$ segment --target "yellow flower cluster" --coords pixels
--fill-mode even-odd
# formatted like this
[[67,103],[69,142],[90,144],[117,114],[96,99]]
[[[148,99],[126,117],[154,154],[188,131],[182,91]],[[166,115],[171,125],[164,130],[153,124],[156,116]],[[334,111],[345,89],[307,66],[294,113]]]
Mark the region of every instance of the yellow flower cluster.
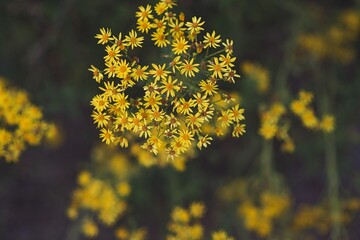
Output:
[[315,115],[314,111],[310,105],[313,99],[313,93],[306,91],[302,90],[298,93],[298,97],[296,100],[292,101],[290,107],[293,113],[298,116],[301,120],[304,126],[310,129],[316,130],[320,130],[326,133],[329,133],[333,131],[335,127],[335,120],[333,116],[328,114],[324,115],[320,121]]
[[239,215],[244,219],[244,223],[246,228],[253,231],[261,237],[269,236],[272,231],[273,227],[273,223],[276,219],[281,217],[288,209],[290,205],[290,199],[288,195],[284,194],[279,194],[271,192],[266,191],[260,194],[260,198],[259,205],[256,205],[254,202],[247,200],[240,204],[239,211]]
[[260,65],[249,61],[246,61],[241,64],[241,71],[251,79],[256,82],[257,89],[259,93],[264,93],[268,91],[270,82],[269,71]]
[[[330,231],[333,221],[329,207],[327,203],[322,203],[317,205],[303,205],[299,208],[294,217],[293,226],[294,231],[315,230],[322,234],[326,234]],[[339,221],[344,224],[350,223],[354,216],[360,209],[360,198],[353,198],[345,200],[342,202],[340,219],[334,221]]]
[[271,105],[269,109],[262,112],[260,116],[261,124],[259,131],[259,133],[263,138],[268,140],[272,139],[276,136],[281,142],[282,140],[281,149],[285,152],[293,152],[295,148],[294,142],[291,138],[288,133],[290,126],[289,122],[284,119],[283,118],[286,112],[286,108],[281,102],[276,102]]
[[[233,68],[236,59],[233,55],[233,40],[222,41],[219,35],[214,32],[204,32],[204,21],[199,17],[192,17],[190,21],[185,21],[184,14],[178,14],[173,11],[177,3],[172,0],[163,0],[154,5],[140,6],[136,13],[137,27],[124,36],[120,32],[118,36],[112,35],[111,30],[101,28],[100,33],[95,36],[98,40],[98,44],[106,45],[104,60],[106,68],[101,70],[93,66],[89,69],[93,74],[93,78],[100,83],[104,82],[100,89],[102,93],[93,97],[91,104],[94,108],[92,115],[94,122],[100,130],[100,138],[107,144],[113,144],[128,147],[130,139],[136,138],[141,141],[141,147],[156,155],[160,152],[165,152],[168,159],[173,159],[187,152],[195,143],[200,149],[209,145],[214,138],[209,134],[204,134],[204,124],[219,125],[223,128],[233,127],[233,136],[240,137],[245,131],[245,124],[242,124],[244,109],[234,102],[230,95],[221,91],[220,86],[225,82],[235,83],[235,78],[240,77]],[[153,45],[168,53],[162,55],[160,62],[143,65],[133,49],[142,47],[147,35],[150,35]],[[218,135],[222,135],[222,129],[218,128]],[[220,105],[226,102],[226,108]]]
[[25,150],[27,145],[34,146],[40,144],[42,140],[46,139],[50,140],[56,137],[57,130],[54,124],[46,122],[43,118],[43,114],[40,108],[31,103],[28,94],[24,91],[11,87],[4,78],[0,77],[0,158],[4,157],[6,161],[17,161],[21,153]]
[[118,218],[123,214],[126,209],[126,203],[124,199],[129,193],[130,189],[129,185],[125,182],[120,183],[117,189],[112,186],[107,182],[98,178],[93,177],[88,171],[84,171],[80,173],[78,179],[79,187],[74,191],[73,195],[73,199],[69,209],[68,210],[68,216],[72,219],[77,218],[79,210],[87,210],[96,214],[98,218],[103,224],[108,225],[113,225]]
[[97,221],[107,226],[113,226],[117,221],[125,212],[127,208],[126,198],[131,193],[131,187],[128,182],[130,175],[133,170],[131,165],[125,156],[116,152],[111,149],[102,147],[94,150],[93,155],[95,162],[94,166],[97,172],[93,173],[85,170],[81,172],[78,177],[78,186],[73,193],[73,197],[67,212],[69,218],[74,220],[78,218],[82,219],[82,231],[85,236],[90,237],[95,237],[98,233]]
[[[168,226],[169,231],[171,232],[166,238],[166,240],[200,240],[204,239],[204,229],[200,222],[200,218],[204,216],[205,210],[205,206],[201,203],[195,202],[190,205],[188,209],[177,207],[174,208],[171,215],[171,222]],[[230,237],[226,232],[222,231],[217,231],[212,233],[211,240],[234,240],[234,238]]]
[[327,28],[327,29],[324,33],[304,34],[300,35],[298,40],[300,49],[302,49],[316,57],[321,60],[326,59],[332,59],[343,63],[347,63],[353,60],[356,52],[354,48],[351,44],[354,43],[358,36],[360,27],[360,16],[359,12],[355,10],[350,9],[342,11],[339,15],[337,22]]

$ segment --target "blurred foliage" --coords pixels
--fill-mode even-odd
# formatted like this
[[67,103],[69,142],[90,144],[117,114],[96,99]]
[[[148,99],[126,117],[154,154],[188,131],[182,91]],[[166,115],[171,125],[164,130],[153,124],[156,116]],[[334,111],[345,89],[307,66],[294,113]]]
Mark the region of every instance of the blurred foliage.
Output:
[[[198,16],[206,22],[206,26],[222,36],[234,40],[234,54],[237,58],[236,69],[242,77],[230,90],[240,95],[241,107],[245,108],[246,134],[239,139],[224,138],[215,141],[205,150],[197,153],[181,173],[170,166],[139,168],[137,155],[127,149],[115,150],[136,168],[126,180],[131,190],[126,198],[126,211],[113,218],[115,226],[109,227],[97,218],[103,204],[96,202],[84,202],[86,170],[97,184],[117,200],[124,198],[115,189],[120,180],[105,171],[105,165],[95,159],[93,150],[100,140],[91,118],[91,98],[98,93],[98,86],[88,69],[91,64],[101,66],[104,52],[94,37],[101,27],[111,28],[114,33],[127,32],[135,26],[134,15],[140,5],[153,4],[157,1],[102,1],[6,0],[0,2],[0,74],[11,81],[11,85],[25,90],[34,104],[40,106],[45,119],[58,125],[63,142],[58,148],[37,147],[26,150],[17,164],[0,163],[0,205],[2,212],[0,219],[0,239],[69,239],[82,239],[81,230],[89,236],[98,234],[98,239],[111,239],[134,235],[142,237],[146,227],[147,239],[163,239],[168,233],[172,210],[177,206],[188,206],[195,201],[202,201],[207,208],[201,221],[208,239],[215,238],[208,229],[222,229],[236,239],[358,239],[360,183],[360,115],[356,113],[360,107],[359,34],[360,2],[353,0],[310,1],[250,0],[178,0],[178,7],[187,17]],[[335,129],[332,133],[310,130],[303,126],[303,119],[292,112],[291,105],[303,89],[314,94],[310,107],[319,121],[327,114],[334,116]],[[259,133],[264,118],[259,117],[270,111],[274,103],[281,103],[287,110],[275,121],[278,128],[288,127],[284,138],[263,139]],[[147,48],[138,56],[149,62],[158,58],[158,51]],[[280,148],[290,137],[294,145],[294,153],[284,153]],[[83,189],[75,190],[79,173]],[[67,214],[75,218],[76,212],[78,217],[76,221],[68,219]],[[95,200],[100,201],[105,196],[97,197],[93,191]],[[111,158],[103,158],[104,162],[110,163]],[[265,221],[259,225],[258,217]]]

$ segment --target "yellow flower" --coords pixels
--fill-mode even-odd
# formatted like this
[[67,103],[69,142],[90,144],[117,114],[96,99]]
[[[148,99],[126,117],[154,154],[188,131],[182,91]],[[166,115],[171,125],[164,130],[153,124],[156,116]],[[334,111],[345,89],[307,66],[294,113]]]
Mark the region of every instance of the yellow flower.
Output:
[[173,211],[171,216],[173,221],[176,222],[184,223],[188,223],[190,219],[189,213],[184,209],[179,207],[176,207]]
[[98,228],[94,221],[89,219],[85,219],[82,225],[82,232],[86,237],[93,238],[97,236],[98,234]]
[[190,205],[190,209],[189,209],[191,216],[195,217],[196,218],[204,217],[203,216],[205,211],[205,207],[203,203],[197,202],[195,202]]
[[224,62],[219,62],[219,59],[216,57],[214,57],[212,62],[211,60],[208,65],[208,70],[213,73],[211,73],[211,77],[220,78],[220,79],[223,78],[223,72],[225,72],[225,66]]
[[100,28],[100,34],[98,34],[94,37],[98,39],[98,44],[105,44],[109,41],[112,40],[111,34],[111,30],[107,28],[107,29],[104,28]]
[[101,130],[100,137],[102,140],[102,142],[104,142],[108,145],[113,142],[114,142],[115,138],[112,131],[108,129],[102,128]]
[[104,58],[106,62],[113,61],[114,61],[118,60],[121,55],[120,52],[120,48],[116,45],[112,45],[114,46],[106,46],[105,52],[106,50],[107,54]]
[[313,128],[313,129],[317,127],[318,125],[318,120],[315,115],[313,111],[309,109],[306,109],[301,116],[302,120],[304,125],[309,128]]
[[222,43],[223,47],[224,45],[225,51],[226,53],[231,54],[233,53],[233,40],[226,39],[225,43]]
[[156,31],[151,34],[151,40],[155,41],[154,42],[154,45],[162,48],[168,46],[166,45],[170,44],[169,40],[167,38],[168,33],[165,33],[163,29],[157,29]]
[[220,35],[216,36],[216,34],[214,30],[211,34],[207,33],[206,34],[204,38],[203,45],[204,43],[204,48],[210,48],[208,47],[216,48],[220,46],[219,43],[221,43]]
[[131,188],[129,184],[127,183],[129,182],[120,182],[117,187],[117,191],[121,197],[125,197],[129,195],[131,190]]
[[236,126],[235,124],[232,134],[233,137],[240,137],[240,135],[242,135],[246,132],[245,127],[247,125],[243,124],[237,124]]
[[95,107],[93,108],[97,111],[101,112],[106,109],[109,104],[109,102],[108,102],[106,97],[102,95],[97,95],[94,97],[93,98],[91,102],[91,105]]
[[97,127],[100,128],[106,127],[108,123],[109,119],[110,121],[110,116],[105,113],[97,111],[94,111],[92,115],[91,116],[93,117],[94,123],[97,123]]
[[131,48],[132,49],[138,47],[142,47],[142,42],[143,44],[144,37],[137,37],[137,35],[136,31],[132,30],[129,33],[129,35],[125,36],[124,43],[126,46],[130,46]]
[[157,81],[161,79],[165,79],[167,78],[170,71],[165,70],[166,66],[166,64],[160,65],[152,64],[153,69],[148,72],[154,77],[155,81]]
[[169,96],[174,97],[176,92],[180,90],[180,87],[176,84],[178,80],[176,79],[173,80],[171,76],[170,76],[166,79],[162,79],[162,85],[160,86],[161,92],[161,94],[166,94],[167,99]]
[[147,7],[140,6],[137,8],[141,11],[136,12],[136,17],[139,19],[137,20],[151,19],[153,18],[151,7],[150,5],[145,6]]
[[188,41],[183,37],[178,37],[180,38],[176,38],[174,42],[173,40],[172,47],[173,47],[172,49],[173,53],[178,55],[186,53],[190,45],[188,45]]
[[185,60],[179,68],[180,69],[180,73],[186,76],[187,77],[194,77],[196,72],[197,74],[200,70],[197,67],[200,65],[196,63],[192,63],[194,62],[194,58],[193,58],[189,60],[191,61]]
[[328,115],[324,115],[320,123],[320,127],[324,132],[329,133],[333,131],[335,127],[335,121],[334,116]]
[[148,66],[142,66],[138,65],[135,69],[132,69],[131,77],[135,80],[137,81],[142,80],[147,80],[148,76],[146,75],[150,74],[146,71],[148,68]]
[[153,93],[146,95],[144,98],[144,107],[149,107],[154,110],[158,110],[161,104],[161,99],[162,101],[161,95],[159,95],[155,93]]
[[87,69],[92,72],[93,72],[93,79],[97,80],[95,81],[99,83],[103,78],[103,74],[99,71],[99,69],[92,65],[91,64],[91,68]]
[[217,85],[215,81],[207,80],[206,81],[202,80],[201,80],[199,84],[200,88],[205,94],[206,95],[212,96],[213,94],[217,93],[218,89],[219,90]]
[[170,29],[170,32],[175,39],[176,40],[182,36],[184,35],[184,31],[187,29],[182,26],[184,26],[184,22],[180,21],[177,19],[170,19],[169,25]]
[[201,30],[205,30],[201,27],[204,23],[205,22],[201,22],[201,17],[197,18],[198,17],[192,17],[192,22],[187,22],[186,25],[188,27],[187,29],[190,33],[191,34],[196,34],[200,33]]
[[139,32],[140,31],[142,33],[148,33],[151,28],[152,28],[152,26],[148,19],[146,17],[145,19],[139,20],[137,22],[137,26],[138,24],[137,28]]

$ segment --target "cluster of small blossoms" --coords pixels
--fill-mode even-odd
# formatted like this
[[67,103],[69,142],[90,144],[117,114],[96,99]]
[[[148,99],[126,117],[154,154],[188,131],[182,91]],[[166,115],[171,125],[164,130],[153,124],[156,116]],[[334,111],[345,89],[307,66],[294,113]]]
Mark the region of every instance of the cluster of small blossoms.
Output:
[[[281,186],[273,186],[274,183],[271,183],[267,182],[267,190],[260,190],[264,187],[256,184],[249,179],[234,179],[234,180],[218,189],[217,195],[222,201],[234,203],[238,205],[238,217],[242,219],[244,224],[245,228],[255,233],[260,237],[267,237],[275,231],[275,226],[284,220],[284,216],[289,210],[291,203],[289,194],[284,190],[280,192]],[[272,180],[279,181],[279,180],[275,174]],[[254,191],[254,188],[259,189],[259,191]],[[272,186],[272,190],[269,190],[269,186]]]
[[301,90],[298,94],[298,98],[292,101],[290,107],[293,113],[300,118],[302,122],[305,127],[314,130],[320,130],[326,133],[329,133],[333,131],[335,127],[335,120],[333,116],[328,114],[324,115],[321,120],[317,118],[315,114],[313,109],[310,104],[312,103],[313,99],[313,94],[307,91]]
[[286,213],[290,205],[290,197],[286,194],[280,194],[272,192],[266,191],[261,193],[258,205],[250,200],[246,200],[240,204],[239,209],[239,214],[244,220],[244,224],[246,228],[254,232],[261,237],[265,237],[270,235],[273,229],[273,225],[276,220],[281,217]]
[[[234,83],[236,78],[240,77],[233,68],[236,59],[233,55],[233,40],[222,41],[220,37],[215,31],[209,32],[204,32],[204,21],[199,17],[192,17],[190,21],[185,21],[184,13],[178,14],[173,11],[176,5],[175,1],[163,0],[154,5],[140,6],[136,13],[137,27],[124,36],[120,32],[118,36],[112,35],[111,30],[102,28],[95,38],[99,39],[98,44],[106,45],[104,58],[105,68],[101,70],[94,66],[89,69],[93,74],[94,80],[104,85],[100,86],[101,93],[93,97],[91,104],[94,108],[92,115],[94,122],[100,130],[100,138],[107,144],[116,144],[126,148],[129,144],[129,139],[136,137],[141,140],[141,147],[156,155],[160,152],[166,152],[167,159],[173,159],[187,152],[193,144],[200,148],[208,146],[213,139],[212,135],[204,134],[203,124],[219,125],[223,128],[233,127],[233,136],[240,137],[245,131],[245,125],[240,122],[245,119],[243,115],[244,110],[227,94],[220,89],[223,83]],[[164,54],[160,62],[147,65],[142,64],[140,59],[132,52],[136,48],[141,48],[149,34],[154,46],[169,52]],[[221,106],[222,101],[228,103],[226,108]],[[140,97],[134,96],[137,91]]]
[[323,33],[308,33],[300,35],[298,40],[299,48],[321,60],[330,59],[338,61],[343,63],[347,63],[353,60],[355,56],[356,51],[352,45],[356,40],[359,34],[360,24],[360,15],[358,11],[352,9],[348,9],[343,11],[339,14],[337,22],[327,28],[327,30]]
[[260,65],[252,62],[246,61],[241,64],[241,69],[244,74],[245,75],[251,79],[256,82],[257,90],[260,93],[264,93],[268,91],[270,82],[269,71]]
[[285,152],[293,152],[295,148],[294,142],[290,136],[289,137],[288,131],[290,127],[289,121],[286,120],[284,116],[286,112],[285,106],[282,103],[276,102],[271,105],[269,109],[262,111],[260,116],[261,124],[259,131],[259,134],[265,139],[269,140],[275,137],[282,142],[281,146],[281,150]]
[[98,148],[95,152],[94,157],[98,165],[96,168],[99,173],[95,174],[88,171],[81,171],[78,177],[78,187],[74,190],[72,200],[67,212],[69,218],[73,220],[78,219],[82,220],[82,233],[89,238],[95,238],[98,234],[98,223],[107,226],[113,226],[125,212],[127,208],[126,198],[131,193],[131,187],[128,182],[130,172],[132,171],[131,166],[127,159],[121,154],[110,152],[102,148]]
[[27,145],[32,146],[39,145],[44,139],[51,140],[56,137],[57,130],[54,124],[47,122],[43,119],[43,115],[41,109],[30,102],[28,95],[25,91],[11,87],[4,78],[0,77],[0,158],[4,157],[6,161],[17,161],[21,153],[25,150]]
[[[292,227],[294,232],[307,231],[317,231],[320,235],[325,235],[330,232],[333,220],[331,214],[328,203],[323,202],[314,205],[302,204],[294,215],[293,223]],[[358,213],[360,210],[360,198],[351,198],[341,201],[341,214],[336,221],[338,221],[345,225],[350,223]]]
[[[204,239],[204,229],[200,222],[200,218],[204,216],[205,210],[205,206],[201,203],[192,203],[188,209],[180,207],[175,207],[172,212],[171,217],[171,221],[168,226],[169,231],[171,232],[166,238],[166,240],[200,240]],[[230,237],[226,232],[222,231],[217,231],[212,233],[211,240],[234,240],[234,238]]]

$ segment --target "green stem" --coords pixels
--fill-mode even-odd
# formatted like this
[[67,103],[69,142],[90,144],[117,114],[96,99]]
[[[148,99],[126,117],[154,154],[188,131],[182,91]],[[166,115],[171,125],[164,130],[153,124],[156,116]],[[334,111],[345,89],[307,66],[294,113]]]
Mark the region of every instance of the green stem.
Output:
[[328,186],[328,196],[330,204],[330,210],[332,226],[331,235],[331,240],[337,240],[341,239],[341,225],[340,221],[341,213],[339,197],[339,178],[337,169],[336,148],[336,144],[335,137],[334,133],[324,134],[325,148],[325,153],[326,167]]
[[[328,200],[329,200],[331,228],[330,239],[333,240],[338,240],[342,239],[342,224],[340,221],[341,215],[341,211],[339,191],[340,183],[337,163],[336,140],[334,131],[329,133],[324,133],[324,152],[327,181],[328,186],[327,187]],[[322,101],[320,107],[321,111],[323,115],[331,111],[330,107],[332,105],[329,99],[330,91],[329,87],[322,90]],[[330,86],[336,81],[334,72],[332,72],[326,80]],[[321,80],[322,80],[320,76],[316,76]]]
[[261,171],[262,175],[267,179],[265,180],[270,180],[271,175],[272,171],[272,162],[273,148],[273,144],[272,140],[268,140],[264,139],[260,158],[260,163]]

